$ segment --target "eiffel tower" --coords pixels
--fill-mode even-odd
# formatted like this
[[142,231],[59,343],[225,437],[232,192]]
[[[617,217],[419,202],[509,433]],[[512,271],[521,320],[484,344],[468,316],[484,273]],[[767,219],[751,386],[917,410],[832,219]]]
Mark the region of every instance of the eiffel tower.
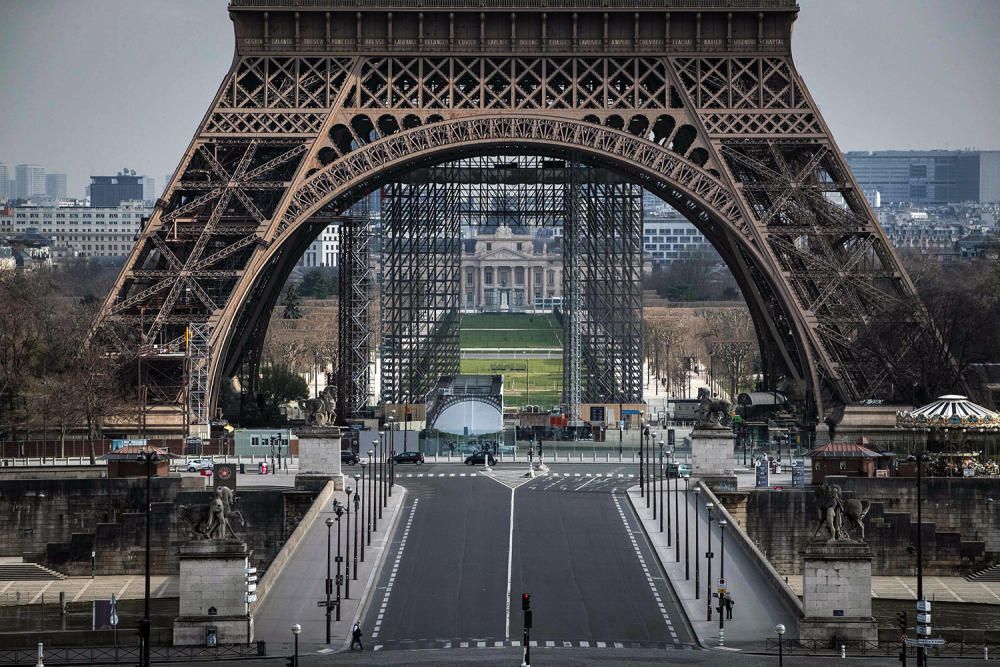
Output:
[[[518,153],[578,160],[616,172],[666,200],[700,229],[732,270],[754,319],[769,387],[783,386],[806,400],[819,420],[834,407],[891,394],[897,366],[929,330],[921,324],[912,283],[893,252],[792,60],[790,39],[799,7],[790,0],[230,0],[229,12],[235,28],[235,59],[100,312],[93,333],[97,340],[137,360],[146,402],[177,410],[185,404],[189,423],[205,424],[218,405],[220,386],[243,366],[255,377],[269,315],[296,260],[325,225],[341,219],[347,247],[359,247],[370,232],[346,213],[361,198],[409,170],[473,156]],[[349,298],[341,307],[341,386],[352,392],[367,377],[369,333]],[[347,293],[371,275],[359,264],[346,273]]]

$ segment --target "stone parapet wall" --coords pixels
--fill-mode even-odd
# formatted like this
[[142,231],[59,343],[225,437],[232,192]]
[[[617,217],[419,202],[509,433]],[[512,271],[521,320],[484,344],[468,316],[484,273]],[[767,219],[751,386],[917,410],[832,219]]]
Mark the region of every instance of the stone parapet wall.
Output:
[[[988,546],[1000,540],[1000,517],[986,515],[989,505],[983,500],[984,509],[978,509],[977,499],[987,492],[980,480],[942,479],[928,486],[928,496],[924,502],[924,522],[922,528],[925,573],[933,575],[956,575],[979,569],[1000,560],[1000,549],[992,549]],[[910,547],[916,543],[916,521],[907,510],[909,506],[907,486],[914,486],[914,480],[844,478],[838,477],[827,480],[842,487],[845,497],[871,500],[871,506],[865,521],[865,535],[873,554],[872,571],[874,575],[912,575],[915,571],[915,559]],[[759,489],[750,491],[746,503],[745,528],[749,536],[779,572],[785,575],[802,574],[800,554],[814,530],[818,512],[812,487],[779,491]],[[966,524],[958,529],[950,527],[959,522],[945,514],[954,510]],[[936,520],[947,520],[946,525],[937,524]],[[912,508],[915,513],[915,487]]]
[[[21,556],[72,576],[91,576],[93,566],[98,575],[140,575],[144,569],[145,516],[144,512],[145,479],[104,479],[0,480],[0,527],[7,537],[0,546],[0,556]],[[233,526],[252,550],[252,563],[263,572],[312,505],[317,494],[311,490],[237,489],[235,508],[247,523],[242,527],[236,518]],[[178,510],[183,505],[206,507],[212,491],[185,491],[186,481],[174,476],[152,479],[151,538],[151,570],[153,574],[173,575],[178,573],[178,546],[187,539],[187,527]],[[95,563],[91,559],[92,552],[96,554]]]

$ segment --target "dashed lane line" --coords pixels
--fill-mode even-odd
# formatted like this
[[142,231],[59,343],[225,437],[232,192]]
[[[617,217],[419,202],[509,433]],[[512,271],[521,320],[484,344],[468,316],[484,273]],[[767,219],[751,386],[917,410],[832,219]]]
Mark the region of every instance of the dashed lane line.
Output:
[[380,607],[371,636],[373,640],[377,638],[381,628],[382,621],[384,617],[401,560],[403,556],[417,506],[419,502],[419,498],[415,498],[410,508],[410,512],[405,525],[395,560],[385,589]]
[[623,509],[618,495],[613,495],[612,498],[626,531],[628,537],[645,576],[653,597],[657,604],[658,610],[666,625],[671,638],[675,643],[679,643],[678,637],[662,600],[654,577],[646,563],[645,559]]

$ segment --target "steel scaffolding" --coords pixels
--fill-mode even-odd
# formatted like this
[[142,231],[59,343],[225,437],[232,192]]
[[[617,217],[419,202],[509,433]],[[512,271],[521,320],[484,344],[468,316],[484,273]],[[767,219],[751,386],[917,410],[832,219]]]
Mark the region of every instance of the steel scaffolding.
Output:
[[459,370],[459,326],[461,245],[459,217],[456,213],[459,189],[446,182],[430,180],[418,183],[393,183],[384,188],[380,246],[382,262],[381,335],[381,398],[384,403],[423,403],[426,395],[442,375],[456,375]]
[[641,287],[642,253],[642,189],[638,186],[604,179],[591,168],[574,167],[570,175],[568,191],[568,213],[564,231],[563,320],[568,348],[565,354],[564,373],[565,401],[570,410],[570,419],[580,419],[576,411],[581,403],[634,403],[642,401],[642,310]]
[[339,277],[339,298],[338,333],[340,350],[337,373],[337,415],[340,420],[355,416],[367,406],[371,395],[373,276],[371,257],[372,234],[366,198],[349,210],[347,215],[340,218],[340,241],[338,249]]
[[210,345],[211,325],[207,323],[197,323],[193,322],[187,327],[185,352],[188,369],[188,406],[189,414],[188,423],[194,425],[208,425],[210,416],[209,377],[211,350]]

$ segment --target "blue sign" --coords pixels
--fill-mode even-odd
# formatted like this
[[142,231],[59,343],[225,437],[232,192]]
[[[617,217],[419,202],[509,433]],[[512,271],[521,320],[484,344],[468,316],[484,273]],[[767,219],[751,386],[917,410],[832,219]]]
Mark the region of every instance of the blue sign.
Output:
[[801,487],[805,486],[805,468],[804,461],[793,462],[792,471],[792,483],[793,487]]
[[769,485],[769,477],[770,471],[768,461],[763,460],[756,465],[756,488],[767,488]]
[[636,415],[641,414],[641,411],[636,409],[623,409],[621,414],[628,415]]

